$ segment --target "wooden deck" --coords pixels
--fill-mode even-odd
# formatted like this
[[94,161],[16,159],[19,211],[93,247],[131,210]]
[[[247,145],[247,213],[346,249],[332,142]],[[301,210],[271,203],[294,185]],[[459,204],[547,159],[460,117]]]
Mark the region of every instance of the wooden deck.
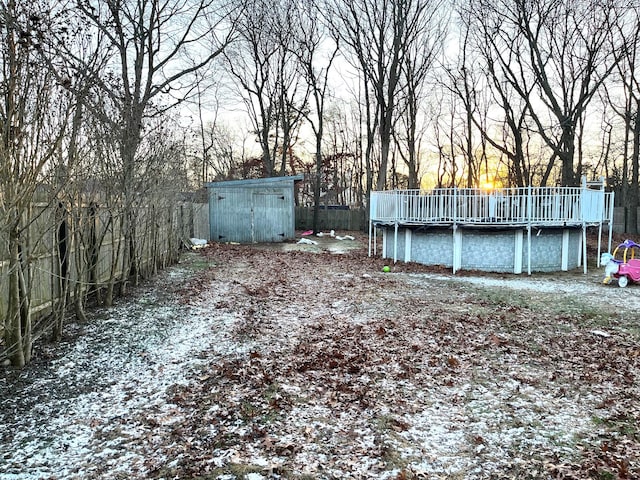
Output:
[[[412,190],[396,190],[371,193],[370,210],[369,255],[376,251],[376,227],[382,228],[385,235],[392,234],[395,253],[397,249],[399,229],[421,231],[445,227],[453,230],[454,257],[461,255],[459,237],[463,230],[521,230],[526,239],[527,252],[531,251],[532,231],[547,229],[582,229],[581,259],[586,259],[586,227],[598,227],[598,258],[600,253],[603,226],[608,224],[608,247],[610,251],[614,205],[614,193],[605,191],[603,180],[588,183],[583,178],[582,187],[533,187],[491,190],[450,188],[426,191]],[[528,271],[531,272],[531,261],[529,252]],[[453,260],[453,271],[457,270],[458,264]],[[397,256],[394,252],[393,259],[397,262]]]
[[447,225],[501,227],[514,227],[533,226],[542,227],[589,226],[613,223],[613,194],[600,189],[581,187],[529,187],[529,188],[485,190],[477,189],[437,189],[425,192],[414,190],[399,190],[371,193],[370,220],[375,224],[398,225]]

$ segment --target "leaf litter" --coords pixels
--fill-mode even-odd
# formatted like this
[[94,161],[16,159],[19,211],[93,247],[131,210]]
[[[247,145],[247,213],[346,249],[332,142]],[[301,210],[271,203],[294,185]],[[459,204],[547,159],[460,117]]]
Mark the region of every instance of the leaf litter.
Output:
[[640,359],[637,286],[621,289],[600,285],[600,272],[525,276],[465,273],[454,276],[442,269],[399,263],[383,274],[384,259],[367,257],[364,247],[337,254],[322,245],[285,248],[217,244],[185,256],[181,264],[165,272],[109,310],[98,309],[87,324],[70,323],[65,343],[39,346],[34,363],[21,372],[6,370],[0,401],[0,479],[161,478],[264,479],[268,478],[361,479],[640,478],[639,373]]

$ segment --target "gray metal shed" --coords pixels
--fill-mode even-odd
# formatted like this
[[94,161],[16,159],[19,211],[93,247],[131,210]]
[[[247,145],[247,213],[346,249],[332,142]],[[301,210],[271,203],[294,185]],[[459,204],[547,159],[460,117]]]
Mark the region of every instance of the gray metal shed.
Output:
[[247,243],[264,242],[281,242],[295,237],[295,216],[294,183],[303,180],[303,175],[227,181],[206,183],[209,193],[210,239],[214,241]]

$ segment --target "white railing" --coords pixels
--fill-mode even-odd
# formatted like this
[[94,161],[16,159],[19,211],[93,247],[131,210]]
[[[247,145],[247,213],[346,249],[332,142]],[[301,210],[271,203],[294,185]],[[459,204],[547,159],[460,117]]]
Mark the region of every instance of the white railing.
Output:
[[497,189],[490,191],[478,189],[436,189],[425,192],[417,190],[397,190],[371,193],[370,219],[374,222],[408,224],[438,224],[517,225],[527,224],[544,225],[576,225],[586,223],[606,223],[612,219],[613,203],[613,194],[600,189],[596,190],[583,187],[526,187],[510,189]]

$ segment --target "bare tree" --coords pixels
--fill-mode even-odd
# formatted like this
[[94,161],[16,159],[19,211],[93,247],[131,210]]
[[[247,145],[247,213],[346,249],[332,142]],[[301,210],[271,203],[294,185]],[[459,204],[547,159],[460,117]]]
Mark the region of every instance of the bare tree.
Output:
[[535,126],[536,132],[552,152],[541,182],[546,185],[553,170],[556,159],[560,161],[560,182],[564,185],[577,185],[581,174],[581,165],[575,163],[576,137],[580,119],[603,82],[615,67],[615,58],[608,45],[608,28],[614,14],[606,2],[555,0],[513,2],[502,0],[479,1],[476,16],[483,25],[483,39],[489,43],[495,52],[492,60],[513,90],[526,104],[527,113]]
[[253,124],[254,132],[260,145],[265,176],[272,176],[275,170],[275,159],[272,153],[270,135],[276,127],[276,106],[273,65],[277,54],[277,44],[273,40],[273,23],[268,20],[271,13],[270,7],[262,0],[251,4],[244,12],[239,21],[239,40],[224,55],[229,71],[239,86],[239,93],[246,107]]
[[[437,151],[437,163],[435,183],[435,188],[452,187],[456,185],[456,169],[454,153],[451,149],[447,147],[447,125],[453,124],[453,112],[455,112],[455,101],[446,99],[455,97],[448,90],[439,85],[439,88],[433,92],[435,99],[431,104],[431,109],[429,113],[432,120],[431,123],[433,142]],[[447,118],[446,111],[451,112],[451,117]],[[449,94],[448,98],[444,92]]]
[[[462,114],[463,118],[457,129],[456,135],[460,140],[458,147],[463,154],[466,176],[465,186],[470,189],[477,184],[478,177],[477,172],[477,158],[474,143],[474,130],[473,126],[474,118],[478,117],[479,104],[477,91],[480,83],[476,70],[473,66],[473,56],[469,42],[470,31],[463,28],[455,67],[447,69],[448,79],[444,86],[450,89],[462,106]],[[454,137],[452,132],[451,139],[453,143]],[[456,149],[452,147],[452,152]]]
[[[323,183],[332,184],[336,194],[336,202],[340,205],[349,205],[362,206],[366,203],[364,198],[365,190],[365,166],[363,161],[364,157],[361,153],[362,142],[360,142],[358,125],[352,118],[354,114],[352,109],[333,96],[328,96],[325,101],[324,112],[324,130],[322,151],[323,165],[328,166],[330,173],[330,177],[323,179]],[[324,173],[327,168],[322,168]]]
[[[367,130],[377,131],[377,139],[369,135],[365,152],[370,152],[375,145],[379,146],[379,165],[375,182],[375,189],[385,189],[390,163],[394,130],[401,114],[405,114],[406,127],[405,132],[407,146],[402,147],[409,169],[413,171],[410,182],[417,185],[417,172],[416,123],[418,112],[416,107],[420,102],[420,89],[442,41],[442,29],[441,19],[443,2],[406,0],[395,1],[377,0],[359,0],[351,2],[341,2],[336,0],[330,2],[326,10],[329,19],[339,34],[347,56],[360,73],[366,110],[373,107],[375,116],[367,116]],[[370,158],[366,165],[373,165]],[[407,102],[400,106],[401,99]]]
[[300,68],[300,63],[296,61],[296,39],[300,17],[306,10],[316,8],[312,5],[299,5],[294,1],[282,1],[277,11],[276,20],[275,39],[280,47],[278,58],[277,83],[279,117],[282,134],[282,145],[280,149],[280,158],[279,175],[285,175],[288,163],[294,155],[293,151],[298,139],[298,132],[304,117],[308,110],[308,100],[311,88],[306,77],[306,71]]
[[[210,72],[206,71],[195,72],[196,78],[196,92],[195,103],[197,108],[199,133],[201,143],[200,176],[199,174],[201,184],[206,183],[209,179],[210,151],[213,147],[213,139],[208,136],[205,131],[205,121],[203,114],[205,107],[213,115],[213,119],[209,122],[211,126],[210,130],[215,130],[216,124],[218,120],[220,105],[217,93],[219,92],[215,81],[205,85],[205,80]],[[212,95],[206,95],[215,89]],[[206,101],[211,98],[209,102]]]
[[[330,38],[324,33],[329,30],[324,29],[321,15],[316,6],[310,4],[302,6],[296,16],[299,23],[295,24],[293,38],[294,36],[293,52],[296,56],[302,73],[307,84],[312,102],[312,108],[308,111],[302,111],[312,128],[315,144],[314,208],[312,229],[318,232],[318,224],[320,201],[320,193],[323,164],[323,147],[325,128],[325,109],[327,102],[329,79],[329,74],[334,60],[338,52],[338,38]],[[323,55],[323,50],[327,52]]]
[[[21,367],[30,361],[33,341],[31,310],[34,250],[39,239],[30,234],[30,228],[34,219],[32,207],[34,197],[51,179],[47,179],[59,151],[60,144],[67,130],[72,104],[43,59],[42,43],[57,26],[46,3],[10,0],[0,3],[0,98],[0,227],[0,235],[6,238],[7,252],[9,261],[7,310],[4,319],[4,337],[7,354],[13,365]],[[52,194],[48,193],[46,199],[52,199]]]
[[[452,88],[464,99],[469,120],[480,134],[485,142],[508,159],[509,183],[521,187],[527,185],[532,181],[525,154],[526,142],[529,130],[527,125],[528,109],[527,99],[531,95],[533,81],[526,91],[524,99],[515,92],[509,81],[514,53],[502,45],[495,32],[502,28],[502,18],[498,16],[484,15],[489,2],[480,1],[460,4],[458,12],[465,41],[462,46],[465,71],[457,76],[462,79],[470,77],[465,73],[471,70],[478,79],[484,93],[480,94],[471,96],[468,82],[451,81]],[[492,103],[500,109],[501,115],[489,121],[488,115],[480,115],[481,112],[487,112],[492,106],[488,104],[480,105],[479,100],[486,97],[488,91]],[[461,83],[466,86],[462,88],[455,87]]]
[[356,0],[349,2],[333,1],[326,10],[329,20],[333,22],[335,31],[339,32],[342,41],[348,48],[354,65],[358,67],[362,75],[367,96],[371,94],[375,103],[376,119],[380,144],[381,162],[376,181],[376,188],[381,191],[386,185],[389,156],[396,111],[397,96],[400,86],[402,63],[408,27],[413,21],[420,8],[413,0],[387,1],[371,0]]
[[444,8],[446,4],[443,0],[423,2],[420,7],[422,11],[416,14],[412,19],[414,23],[408,27],[408,31],[401,70],[404,93],[399,99],[399,123],[402,127],[402,134],[396,129],[395,135],[396,141],[400,143],[398,152],[408,170],[408,189],[415,189],[420,187],[419,183],[421,137],[427,124],[421,105],[425,104],[428,97],[429,77],[437,57],[441,53],[446,33],[446,21],[448,17]]
[[[121,203],[123,211],[119,218],[124,239],[119,243],[123,260],[122,288],[131,275],[135,280],[141,274],[136,232],[138,208],[142,199],[140,185],[149,185],[144,180],[148,169],[145,160],[158,160],[158,157],[145,158],[139,150],[149,119],[160,115],[194,93],[196,86],[193,74],[209,64],[222,53],[234,34],[232,13],[213,0],[199,0],[194,2],[150,0],[102,0],[98,2],[87,0],[77,0],[77,10],[105,42],[98,47],[114,53],[107,75],[94,70],[88,73],[115,108],[117,114],[112,118],[102,118],[116,135],[121,163],[119,174],[119,189],[122,193]],[[87,75],[87,64],[78,61],[74,66],[77,75]]]
[[[611,35],[610,39],[612,51],[618,52],[616,68],[610,85],[605,85],[605,100],[615,113],[623,121],[623,137],[621,149],[622,159],[620,182],[622,203],[630,212],[625,220],[627,232],[638,233],[637,211],[640,204],[640,67],[640,7],[634,4],[630,6],[623,3],[615,10],[617,14],[611,26]],[[622,92],[618,96],[613,92]],[[620,44],[624,45],[623,49],[619,48]]]
[[284,175],[286,170],[287,156],[296,140],[296,133],[302,119],[301,112],[305,109],[307,92],[299,74],[292,47],[291,26],[295,23],[293,14],[294,2],[289,1],[259,0],[248,5],[239,22],[239,41],[224,54],[228,68],[239,88],[238,92],[244,103],[253,124],[254,133],[260,146],[263,166],[262,176]]
[[211,172],[211,181],[220,181],[244,178],[243,165],[246,159],[246,149],[245,144],[247,139],[241,139],[237,132],[229,123],[218,121],[209,123],[204,129],[205,142],[207,146],[206,152],[207,170]]

